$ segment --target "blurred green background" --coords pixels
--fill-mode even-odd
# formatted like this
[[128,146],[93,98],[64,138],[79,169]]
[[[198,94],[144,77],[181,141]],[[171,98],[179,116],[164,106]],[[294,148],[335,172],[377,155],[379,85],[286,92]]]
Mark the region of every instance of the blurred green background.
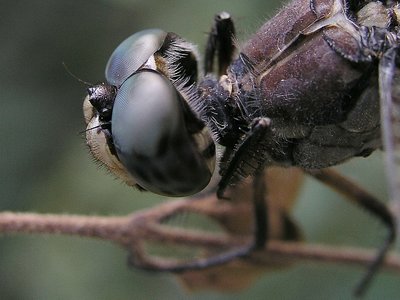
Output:
[[[1,130],[0,181],[0,209],[11,211],[112,215],[125,214],[137,209],[155,205],[162,198],[136,192],[108,176],[91,161],[80,132],[84,129],[81,107],[86,88],[69,75],[62,66],[63,61],[74,74],[86,81],[95,82],[103,79],[106,61],[113,50],[124,38],[141,29],[155,27],[175,32],[203,48],[214,13],[224,10],[229,11],[235,19],[241,42],[267,18],[273,15],[281,4],[277,1],[209,0],[198,1],[178,0],[170,1],[142,0],[36,1],[2,0],[0,14],[0,126]],[[106,242],[73,237],[37,236],[9,236],[0,238],[0,299],[322,299],[348,299],[352,288],[365,270],[361,268],[320,264],[299,264],[291,268],[263,275],[251,288],[239,293],[223,294],[204,291],[196,294],[186,294],[172,275],[148,273],[127,268],[125,251]],[[380,243],[385,232],[379,222],[341,200],[340,196],[308,179],[293,213],[305,232],[306,239],[313,242],[374,247]],[[344,172],[359,181],[382,199],[386,199],[384,172],[379,152],[371,158],[357,160],[341,167]],[[393,299],[400,296],[399,277],[383,271],[373,283],[366,299]]]

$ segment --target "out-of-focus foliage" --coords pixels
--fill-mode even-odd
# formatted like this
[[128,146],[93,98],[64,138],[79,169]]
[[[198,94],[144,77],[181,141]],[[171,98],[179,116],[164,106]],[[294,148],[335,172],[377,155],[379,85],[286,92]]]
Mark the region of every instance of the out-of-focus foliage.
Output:
[[[1,130],[0,171],[0,210],[87,214],[125,214],[134,210],[155,205],[161,198],[140,193],[122,185],[93,164],[85,148],[83,136],[79,132],[84,129],[81,108],[85,87],[69,75],[62,66],[63,61],[74,74],[86,81],[95,82],[103,79],[105,64],[110,54],[120,41],[137,31],[145,28],[156,27],[175,32],[203,48],[214,13],[224,10],[231,12],[237,23],[239,41],[243,41],[266,18],[274,14],[280,4],[272,1],[213,0],[193,1],[182,0],[166,1],[147,0],[83,1],[52,1],[2,0],[0,14],[0,126]],[[132,270],[126,267],[126,252],[102,241],[67,237],[20,236],[0,238],[0,299],[267,299],[350,299],[350,291],[364,270],[342,266],[300,264],[289,269],[264,275],[253,287],[243,292],[227,295],[208,292],[189,294],[182,290],[173,276]],[[340,200],[339,196],[319,185],[307,182],[295,211],[295,216],[303,228],[307,240],[323,243],[361,245],[376,247],[385,231],[376,220]],[[367,180],[367,189],[385,199],[384,175],[379,154],[370,159],[359,160],[341,168],[353,177]],[[399,279],[384,272],[375,281],[367,298],[393,298],[400,295]]]

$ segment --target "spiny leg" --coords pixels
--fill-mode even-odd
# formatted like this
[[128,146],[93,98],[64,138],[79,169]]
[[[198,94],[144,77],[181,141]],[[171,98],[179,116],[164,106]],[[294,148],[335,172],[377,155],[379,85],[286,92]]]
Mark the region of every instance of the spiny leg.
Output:
[[221,161],[226,167],[221,170],[223,174],[218,186],[217,194],[218,198],[224,198],[224,192],[227,187],[250,175],[261,172],[265,164],[264,156],[269,155],[264,151],[260,151],[258,147],[262,141],[269,141],[268,135],[273,135],[270,128],[271,120],[268,118],[258,118],[253,120],[249,131],[237,148],[229,152],[226,150]]
[[254,236],[252,245],[248,247],[247,251],[244,255],[248,254],[251,250],[263,249],[268,239],[268,206],[265,197],[268,197],[268,193],[263,171],[264,168],[259,163],[265,160],[259,157],[259,161],[252,165],[253,162],[249,163],[255,155],[261,153],[254,153],[253,151],[258,152],[257,147],[254,146],[261,143],[260,141],[268,140],[268,137],[271,133],[270,125],[271,121],[267,118],[260,118],[253,120],[250,131],[249,131],[243,141],[234,152],[222,177],[218,185],[217,198],[224,199],[224,192],[227,187],[239,180],[241,176],[246,177],[248,170],[243,172],[243,166],[250,167],[254,174],[253,188],[254,192],[252,202],[253,206],[254,224]]
[[268,239],[268,194],[267,185],[265,179],[265,173],[260,171],[260,174],[255,175],[253,181],[253,190],[254,192],[252,202],[253,200],[253,213],[255,221],[254,222],[254,234],[253,245],[249,247],[249,252],[252,250],[263,249]]
[[375,259],[371,263],[368,268],[368,270],[356,287],[355,292],[355,296],[361,296],[366,290],[373,277],[382,265],[386,254],[395,240],[396,234],[395,220],[388,208],[371,194],[354,183],[347,178],[343,176],[331,169],[322,169],[318,170],[305,170],[305,172],[344,195],[349,200],[365,209],[381,220],[388,230],[388,234],[383,244],[378,251]]
[[208,38],[207,43],[205,55],[205,74],[211,73],[213,72],[214,60],[216,53],[218,54],[218,74],[221,75],[226,74],[226,71],[231,62],[236,48],[234,44],[235,32],[234,24],[228,12],[221,12],[215,16],[214,23]]

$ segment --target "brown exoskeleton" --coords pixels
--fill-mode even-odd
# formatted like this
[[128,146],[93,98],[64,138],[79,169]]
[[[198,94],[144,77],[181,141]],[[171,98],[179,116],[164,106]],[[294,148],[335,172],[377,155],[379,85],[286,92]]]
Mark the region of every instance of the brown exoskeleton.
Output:
[[[400,114],[398,108],[398,68],[396,62],[398,47],[398,6],[396,2],[387,3],[362,1],[326,0],[293,0],[269,21],[243,46],[237,59],[231,61],[234,54],[234,27],[229,15],[225,13],[218,15],[209,38],[206,54],[206,76],[200,80],[194,75],[197,70],[193,47],[175,34],[155,30],[137,34],[123,42],[112,55],[106,69],[106,83],[91,88],[85,102],[86,119],[88,123],[87,141],[95,157],[129,184],[162,194],[175,196],[191,194],[202,190],[211,178],[216,160],[219,166],[220,179],[217,194],[224,199],[224,189],[248,176],[258,177],[264,169],[273,166],[287,167],[291,166],[300,167],[321,181],[333,184],[333,177],[322,169],[339,164],[353,157],[365,156],[382,147],[388,152],[388,164],[393,174],[397,169],[394,159],[400,133],[392,124],[400,124]],[[265,204],[254,196],[255,218],[255,238],[252,244],[215,257],[166,268],[173,271],[200,268],[222,263],[265,245],[267,238]],[[363,194],[356,198],[357,203],[375,215],[387,226],[389,233],[369,271],[357,289],[360,294],[383,261],[384,256],[395,237],[395,221],[386,207],[371,196]],[[219,55],[219,78],[212,75],[215,52]],[[398,178],[394,175],[391,179],[394,192],[398,187]],[[221,157],[216,155],[214,143],[223,148]],[[96,152],[99,141],[105,144],[106,151]],[[102,94],[97,91],[112,90],[112,94]],[[389,104],[394,104],[394,110],[385,111]],[[338,189],[346,193],[346,187],[338,185]],[[378,113],[381,105],[384,118]]]

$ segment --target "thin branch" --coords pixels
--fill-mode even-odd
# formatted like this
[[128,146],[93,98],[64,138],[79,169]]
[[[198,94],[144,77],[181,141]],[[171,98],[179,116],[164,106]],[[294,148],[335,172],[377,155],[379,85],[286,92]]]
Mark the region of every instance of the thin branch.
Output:
[[[368,250],[351,247],[344,247],[326,246],[311,244],[306,244],[295,242],[289,242],[271,241],[268,245],[266,251],[271,255],[277,255],[283,258],[285,257],[298,260],[317,261],[331,263],[340,263],[354,265],[360,265],[365,266],[375,259],[376,254],[376,250]],[[390,254],[386,256],[383,267],[389,270],[400,272],[400,256],[396,254]]]
[[[147,215],[155,212],[148,210],[121,217],[111,217],[43,214],[29,213],[18,213],[6,212],[0,213],[0,234],[14,234],[18,233],[33,234],[59,234],[75,236],[98,238],[112,241],[123,246],[131,245],[143,238],[143,233],[148,235],[151,230],[146,231],[143,226],[140,230],[132,230],[132,224],[138,224]],[[265,249],[251,255],[251,260],[255,260],[261,263],[270,261],[276,257],[276,259],[282,259],[306,261],[315,261],[333,263],[339,263],[364,266],[368,264],[376,255],[375,251],[356,248],[347,248],[328,246],[313,245],[295,242],[270,241]],[[400,256],[395,254],[391,254],[386,257],[384,264],[384,268],[395,271],[400,273]],[[216,239],[212,236],[204,234],[202,237],[204,244],[208,243],[213,244]],[[238,245],[237,240],[234,244],[232,240],[227,239],[221,242],[226,247]],[[177,201],[174,203],[175,208],[186,205],[187,201]],[[179,231],[177,231],[175,238],[179,239]],[[174,234],[173,230],[170,235]]]
[[59,234],[76,236],[100,238],[107,240],[112,240],[117,242],[121,239],[122,230],[130,219],[130,217],[114,217],[67,215],[51,214],[2,212],[0,215],[0,234],[13,234],[17,233],[30,234]]

